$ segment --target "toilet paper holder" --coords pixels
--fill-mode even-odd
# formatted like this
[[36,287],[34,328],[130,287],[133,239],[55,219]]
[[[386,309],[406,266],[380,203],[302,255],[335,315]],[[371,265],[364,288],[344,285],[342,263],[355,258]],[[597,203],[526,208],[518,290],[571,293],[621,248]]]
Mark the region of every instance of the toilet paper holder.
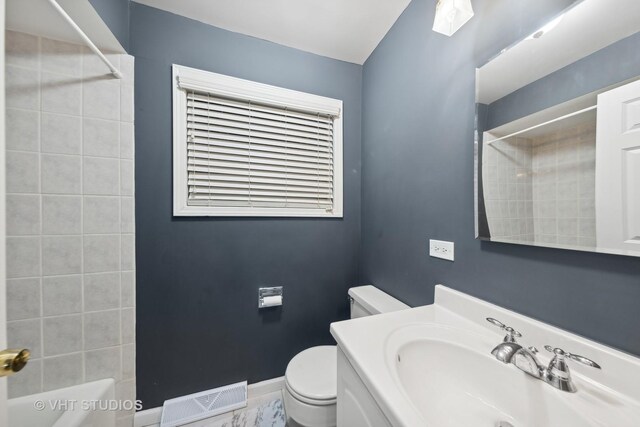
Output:
[[277,306],[281,306],[283,302],[283,286],[277,287],[269,287],[259,288],[259,294],[258,307],[261,308],[272,307]]

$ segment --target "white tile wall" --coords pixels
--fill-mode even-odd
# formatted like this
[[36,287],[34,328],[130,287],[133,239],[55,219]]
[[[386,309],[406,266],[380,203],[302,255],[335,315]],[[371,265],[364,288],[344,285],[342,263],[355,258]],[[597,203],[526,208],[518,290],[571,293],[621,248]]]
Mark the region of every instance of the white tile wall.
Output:
[[[14,32],[6,32],[7,126],[7,211],[8,331],[9,347],[30,347],[33,359],[22,374],[9,379],[9,394],[14,397],[109,377],[117,379],[117,399],[135,396],[135,278],[134,191],[133,58],[126,55],[107,55],[117,66],[121,65],[125,78],[121,81],[112,78],[103,64],[85,47]],[[119,425],[132,425],[132,413],[118,413]]]
[[533,175],[535,242],[550,244],[596,247],[595,218],[595,160],[596,126],[595,121],[591,121],[532,139],[533,151],[532,171]]
[[495,142],[483,149],[483,177],[485,204],[491,236],[497,239],[546,244],[571,245],[595,247],[595,150],[596,134],[595,122],[591,121],[558,131],[530,138],[517,137]]
[[13,151],[8,150],[6,154],[7,194],[16,193],[40,193],[40,176],[39,157],[38,153],[29,152]]
[[42,182],[41,187],[42,193],[55,194],[81,194],[82,186],[81,178],[82,170],[81,156],[75,155],[45,154],[40,154],[40,173]]
[[82,121],[80,116],[70,116],[58,114],[46,113],[42,113],[41,118],[41,149],[42,153],[62,154],[81,154],[82,150]]
[[505,140],[497,141],[485,147],[483,154],[483,176],[485,203],[491,236],[500,240],[523,241],[533,241],[533,208],[531,162],[531,140],[517,137]]
[[46,235],[55,235],[59,234],[68,235],[74,235],[81,234],[82,230],[82,198],[80,195],[76,196],[58,195],[42,195],[42,233]]
[[6,113],[6,148],[14,150],[33,151],[38,152],[40,139],[39,137],[40,115],[37,111],[10,109]]
[[7,196],[6,202],[7,210],[7,227],[15,232],[15,235],[35,235],[40,234],[41,224],[40,218],[41,206],[40,195],[13,194]]
[[69,276],[62,276],[44,277],[42,282],[43,290],[43,316],[52,316],[65,314],[80,313],[83,311],[82,299],[83,291],[82,287],[83,279],[82,275],[73,275]]

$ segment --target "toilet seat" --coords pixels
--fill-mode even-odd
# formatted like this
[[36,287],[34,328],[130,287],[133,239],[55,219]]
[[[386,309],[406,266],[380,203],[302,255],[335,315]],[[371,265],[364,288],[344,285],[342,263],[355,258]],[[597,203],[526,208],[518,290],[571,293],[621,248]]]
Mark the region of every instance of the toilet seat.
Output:
[[285,382],[286,391],[291,394],[292,397],[301,402],[305,403],[309,405],[318,406],[325,406],[332,405],[336,404],[337,400],[335,397],[331,399],[321,400],[312,399],[308,397],[299,394],[289,386],[289,384]]
[[304,350],[293,358],[288,364],[285,375],[285,386],[294,398],[307,404],[321,406],[332,405],[336,403],[337,387],[337,346],[318,346]]

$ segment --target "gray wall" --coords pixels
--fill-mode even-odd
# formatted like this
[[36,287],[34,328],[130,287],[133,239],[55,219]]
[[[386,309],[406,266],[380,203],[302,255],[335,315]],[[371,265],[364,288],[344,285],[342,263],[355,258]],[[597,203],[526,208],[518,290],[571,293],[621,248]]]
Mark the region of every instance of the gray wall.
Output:
[[[511,1],[474,0],[476,16],[453,37],[447,38],[431,31],[434,13],[434,1],[414,0],[364,65],[363,76],[362,272],[361,279],[377,286],[412,305],[432,303],[434,285],[440,283],[640,356],[640,259],[479,241],[474,239],[473,194],[474,70],[501,49],[532,32],[552,16],[570,4],[570,0]],[[454,263],[427,257],[428,238],[456,241],[456,259]],[[547,343],[530,343],[539,346]]]
[[[138,395],[146,408],[161,405],[165,399],[246,379],[255,382],[283,375],[288,362],[296,353],[309,346],[330,343],[329,323],[348,317],[347,288],[358,283],[358,257],[360,241],[360,184],[362,67],[326,58],[223,30],[139,4],[131,3],[131,51],[136,57],[136,164],[137,291]],[[188,66],[344,100],[344,219],[304,219],[172,218],[171,63]],[[258,311],[256,290],[261,286],[284,285],[284,307]]]
[[91,4],[120,43],[125,50],[129,51],[129,8],[130,0],[89,0]]

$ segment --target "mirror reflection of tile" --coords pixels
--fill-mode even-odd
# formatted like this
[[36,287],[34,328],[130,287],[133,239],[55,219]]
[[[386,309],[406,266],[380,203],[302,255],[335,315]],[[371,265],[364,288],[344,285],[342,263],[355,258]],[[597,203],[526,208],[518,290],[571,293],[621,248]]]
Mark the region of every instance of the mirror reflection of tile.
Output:
[[517,241],[585,246],[594,247],[596,242],[595,217],[595,152],[596,130],[595,122],[590,121],[533,137],[517,137],[496,141],[484,148],[483,169],[487,215],[492,238],[499,238]]

